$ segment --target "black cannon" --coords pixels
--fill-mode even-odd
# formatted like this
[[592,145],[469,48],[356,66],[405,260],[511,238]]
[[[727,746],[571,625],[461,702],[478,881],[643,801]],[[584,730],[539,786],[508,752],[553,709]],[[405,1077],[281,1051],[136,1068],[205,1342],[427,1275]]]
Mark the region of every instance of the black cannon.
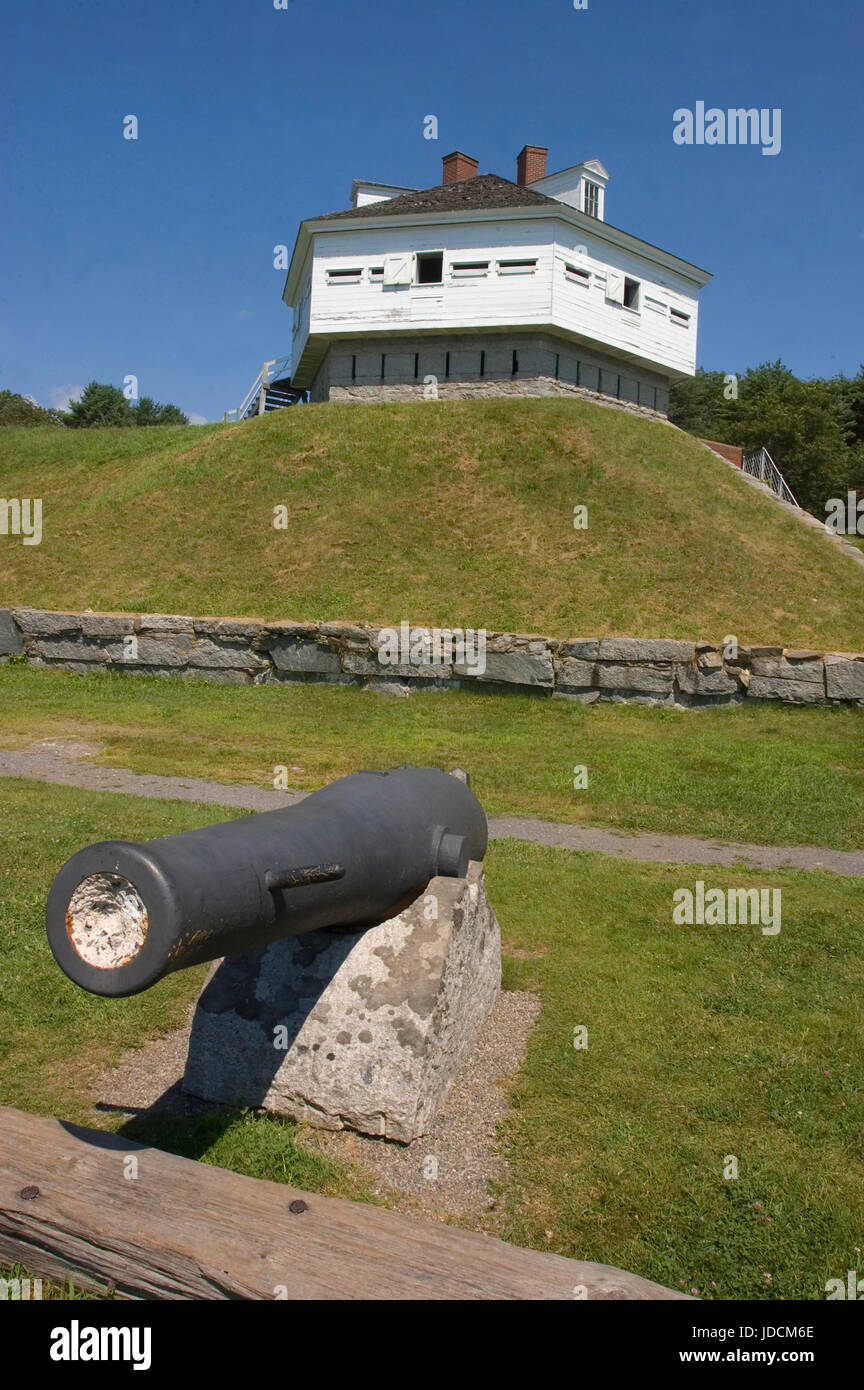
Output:
[[293,806],[142,843],[103,841],[77,852],[58,872],[48,896],[46,918],[49,943],[59,965],[78,985],[98,995],[123,996],[143,991],[169,972],[322,928],[358,929],[388,919],[420,894],[433,876],[464,877],[470,860],[482,860],[488,843],[485,813],[465,782],[439,769],[403,767],[390,772],[362,772],[338,780]]

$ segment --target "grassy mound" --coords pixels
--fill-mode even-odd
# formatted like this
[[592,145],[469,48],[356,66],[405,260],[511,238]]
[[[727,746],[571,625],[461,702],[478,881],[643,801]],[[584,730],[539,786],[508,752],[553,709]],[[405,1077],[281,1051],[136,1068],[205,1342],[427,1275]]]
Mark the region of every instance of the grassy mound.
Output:
[[[0,431],[0,492],[6,497],[43,498],[43,541],[26,547],[20,537],[0,536],[0,603],[53,607],[157,611],[307,619],[347,618],[534,631],[556,636],[621,635],[718,639],[855,649],[864,645],[864,571],[749,485],[691,438],[661,423],[571,399],[303,406],[229,427],[83,431],[11,428]],[[574,506],[588,507],[588,529],[573,529]]]

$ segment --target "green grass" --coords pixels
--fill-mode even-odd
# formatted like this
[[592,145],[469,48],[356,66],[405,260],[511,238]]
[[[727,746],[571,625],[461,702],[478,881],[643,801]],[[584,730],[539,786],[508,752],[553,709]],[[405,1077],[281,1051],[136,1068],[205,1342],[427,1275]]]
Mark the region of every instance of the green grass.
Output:
[[[466,767],[487,811],[612,826],[621,830],[684,833],[761,843],[812,844],[855,850],[864,844],[864,710],[790,708],[779,705],[686,711],[606,704],[586,706],[528,696],[495,697],[473,692],[450,692],[393,699],[351,688],[298,684],[249,688],[104,673],[84,675],[0,665],[0,746],[24,748],[39,739],[81,739],[105,744],[96,762],[148,772],[271,786],[276,766],[286,767],[288,785],[308,791],[365,766],[390,767],[405,763]],[[588,766],[588,788],[573,790],[575,765]]]
[[[514,1176],[501,1192],[498,1232],[513,1242],[616,1265],[707,1298],[824,1299],[825,1281],[858,1266],[864,1226],[864,1045],[861,886],[820,874],[747,874],[630,864],[525,845],[493,846],[488,867],[490,892],[505,938],[505,985],[539,991],[544,1005],[513,1095],[515,1113],[505,1136]],[[758,926],[675,926],[670,919],[673,889],[692,886],[698,877],[711,886],[781,887],[784,922],[779,936],[765,937]],[[588,1027],[587,1050],[572,1046],[575,1025]],[[738,1180],[723,1181],[728,1155],[738,1157]]]
[[89,794],[4,778],[0,783],[0,1099],[4,1104],[84,1121],[89,1113],[84,1083],[145,1037],[162,1035],[181,1025],[207,971],[204,967],[168,976],[145,994],[115,1001],[86,994],[59,972],[48,947],[44,927],[44,904],[53,876],[71,854],[88,843],[106,838],[145,839],[231,818],[236,813],[224,808],[140,800],[109,794]]
[[112,1291],[105,1285],[101,1293],[78,1287],[69,1275],[62,1283],[39,1276],[19,1264],[10,1266],[0,1265],[0,1279],[10,1280],[31,1280],[31,1299],[36,1302],[33,1281],[41,1278],[42,1285],[41,1294],[41,1301],[88,1301],[106,1299],[113,1297]]
[[[0,430],[0,476],[5,497],[42,497],[45,537],[38,548],[6,536],[0,544],[0,590],[6,603],[61,608],[164,611],[306,619],[346,618],[533,631],[563,637],[621,634],[766,642],[857,650],[864,644],[864,574],[835,546],[794,520],[691,438],[666,425],[580,401],[557,399],[355,406],[332,404],[280,411],[237,426],[128,431]],[[588,530],[573,530],[573,508],[588,506]],[[274,507],[288,508],[288,529],[274,530]]]
[[368,1184],[354,1167],[335,1161],[296,1142],[297,1124],[285,1118],[243,1110],[228,1110],[220,1112],[208,1112],[193,1118],[178,1118],[155,1114],[138,1116],[122,1125],[120,1132],[131,1140],[237,1172],[246,1176],[280,1182],[302,1189],[362,1201],[374,1201]]
[[[719,1298],[822,1298],[825,1281],[856,1267],[864,1220],[864,1035],[860,884],[831,875],[794,873],[759,874],[639,865],[513,843],[491,847],[487,880],[504,938],[505,986],[538,992],[543,1006],[513,1093],[513,1110],[499,1138],[512,1168],[483,1224],[516,1243],[616,1265],[668,1284]],[[112,1001],[84,995],[59,973],[45,943],[42,905],[52,874],[66,857],[88,840],[117,836],[145,837],[232,816],[230,810],[153,802],[3,780],[0,826],[0,1102],[90,1121],[88,1079],[123,1050],[178,1025],[201,980],[201,969],[170,977],[141,997]],[[362,1176],[305,1149],[290,1121],[238,1112],[182,1120],[145,1116],[123,1126],[129,1137],[260,1177],[354,1197],[366,1196]],[[681,927],[671,923],[672,892],[699,879],[711,886],[781,887],[784,924],[779,935],[766,938],[757,927]],[[587,1050],[572,1047],[577,1024],[588,1028]],[[723,1181],[729,1154],[738,1159],[739,1178]]]

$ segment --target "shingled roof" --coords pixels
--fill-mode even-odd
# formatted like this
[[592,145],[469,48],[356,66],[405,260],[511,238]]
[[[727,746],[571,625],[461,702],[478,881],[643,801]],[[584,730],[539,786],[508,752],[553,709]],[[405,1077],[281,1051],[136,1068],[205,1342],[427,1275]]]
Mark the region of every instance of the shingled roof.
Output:
[[503,209],[544,205],[560,210],[560,202],[493,174],[486,174],[452,183],[407,193],[394,198],[366,204],[360,207],[323,215],[310,220],[319,221],[413,214]]

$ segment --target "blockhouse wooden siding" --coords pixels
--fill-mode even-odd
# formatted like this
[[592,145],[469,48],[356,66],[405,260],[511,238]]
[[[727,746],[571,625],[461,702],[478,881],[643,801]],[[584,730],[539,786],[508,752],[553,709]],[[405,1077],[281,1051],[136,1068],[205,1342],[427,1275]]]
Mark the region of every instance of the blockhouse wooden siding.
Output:
[[[316,235],[314,253],[303,281],[294,335],[295,370],[318,362],[325,342],[340,336],[413,330],[460,331],[553,326],[639,360],[647,367],[680,375],[695,371],[698,313],[695,285],[684,276],[641,255],[555,220],[532,219],[380,229],[349,229]],[[388,287],[368,280],[368,270],[390,254],[444,250],[443,284]],[[598,279],[612,270],[640,281],[640,308],[638,314],[608,300]],[[488,274],[475,278],[453,279],[449,271],[452,260],[489,260]],[[499,259],[536,258],[536,269],[529,274],[498,274]],[[363,268],[360,284],[329,284],[328,269]],[[592,283],[587,288],[568,279],[564,271],[567,261],[590,270]],[[690,316],[687,328],[671,321],[669,311],[673,306]],[[646,295],[666,306],[661,313],[646,306]],[[308,310],[304,302],[307,290],[312,298]]]

